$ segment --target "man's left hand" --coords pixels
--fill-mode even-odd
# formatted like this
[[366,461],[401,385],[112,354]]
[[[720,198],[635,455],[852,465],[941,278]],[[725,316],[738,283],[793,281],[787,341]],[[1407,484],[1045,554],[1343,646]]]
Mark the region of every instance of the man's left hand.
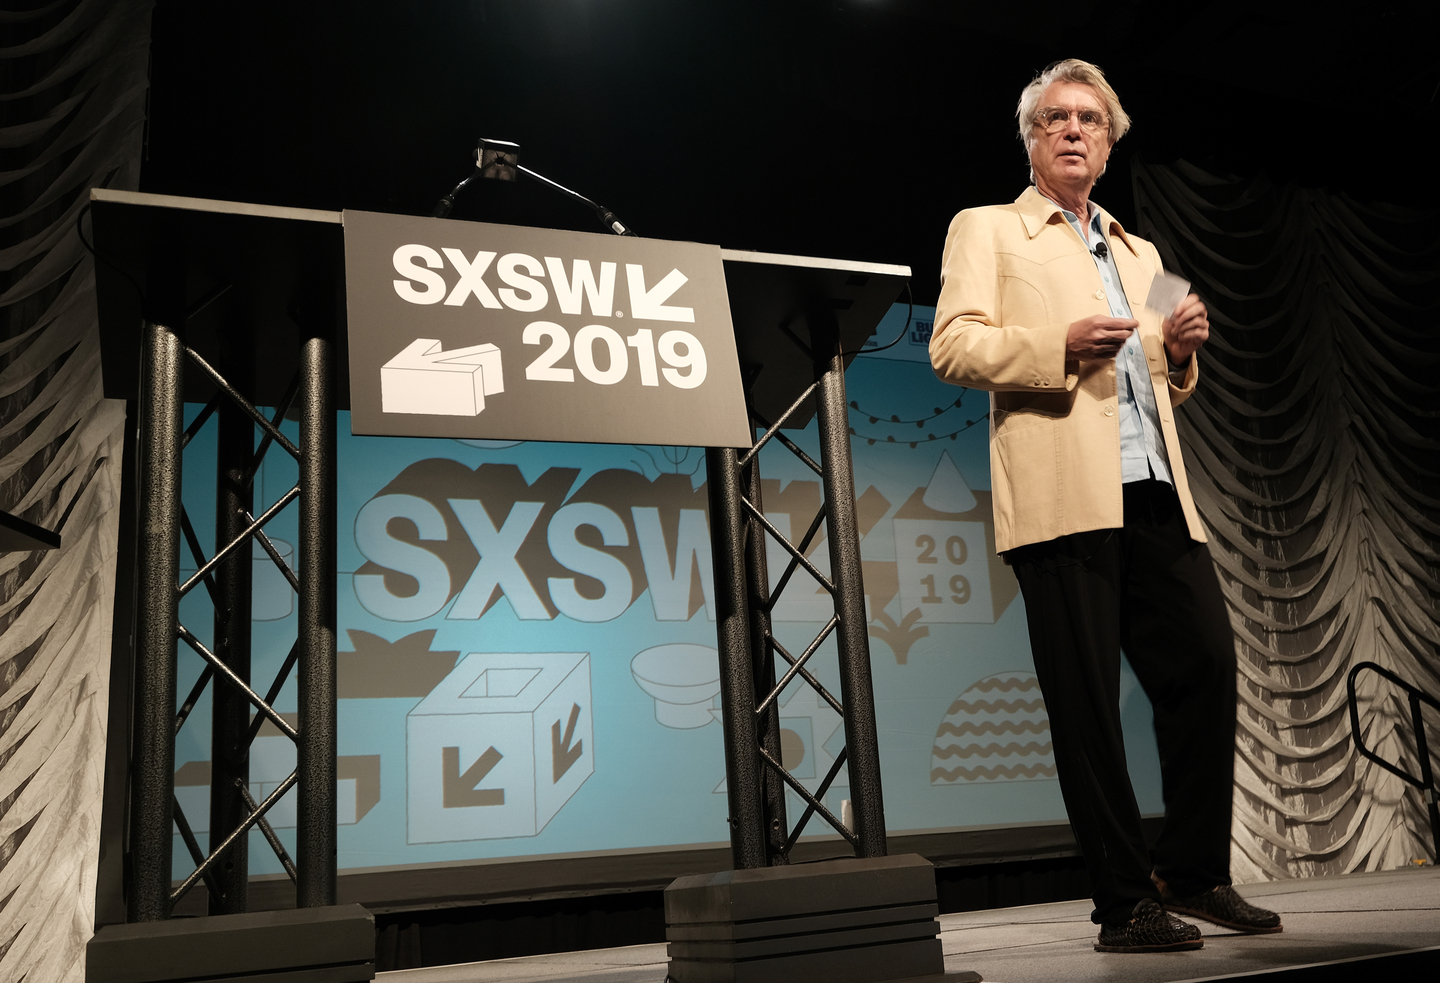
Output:
[[1162,331],[1167,357],[1172,365],[1182,365],[1188,363],[1190,356],[1208,340],[1209,328],[1207,309],[1197,295],[1191,294],[1182,300],[1170,317],[1162,321]]

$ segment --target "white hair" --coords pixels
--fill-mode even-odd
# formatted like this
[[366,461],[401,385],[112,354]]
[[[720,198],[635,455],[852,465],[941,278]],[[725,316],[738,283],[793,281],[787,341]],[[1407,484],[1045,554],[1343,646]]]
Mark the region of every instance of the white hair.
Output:
[[[1112,147],[1129,129],[1131,120],[1121,105],[1117,95],[1098,66],[1082,60],[1071,58],[1054,63],[1039,74],[1022,90],[1016,112],[1020,135],[1028,158],[1036,140],[1034,117],[1039,108],[1039,102],[1045,91],[1053,84],[1059,82],[1079,83],[1091,87],[1104,105],[1109,118],[1109,142]],[[1034,176],[1032,168],[1031,179],[1033,184]]]

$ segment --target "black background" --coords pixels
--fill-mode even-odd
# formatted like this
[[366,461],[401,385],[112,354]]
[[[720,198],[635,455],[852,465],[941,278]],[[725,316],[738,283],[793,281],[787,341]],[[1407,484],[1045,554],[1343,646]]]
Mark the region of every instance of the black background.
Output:
[[[1330,18],[1314,3],[1159,4],[1130,0],[974,4],[956,0],[480,0],[205,3],[159,0],[153,20],[152,82],[141,190],[333,209],[345,207],[422,214],[469,170],[477,136],[520,142],[522,163],[605,204],[645,236],[714,242],[727,246],[910,265],[918,303],[934,302],[943,232],[956,209],[1015,198],[1028,174],[1012,115],[1020,89],[1047,63],[1073,54],[1102,64],[1134,120],[1094,198],[1131,225],[1130,159],[1189,160],[1216,171],[1324,186],[1362,199],[1429,204],[1440,66],[1434,47],[1440,3],[1378,2]],[[597,231],[589,211],[536,185],[484,182],[466,191],[453,217]]]

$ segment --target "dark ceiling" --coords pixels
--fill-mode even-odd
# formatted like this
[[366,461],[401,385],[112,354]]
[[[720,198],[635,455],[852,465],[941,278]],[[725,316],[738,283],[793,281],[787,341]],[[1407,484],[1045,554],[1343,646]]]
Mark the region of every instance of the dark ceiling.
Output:
[[[953,0],[463,0],[421,2],[252,0],[239,5],[159,0],[153,22],[152,87],[142,186],[147,191],[335,209],[345,207],[421,214],[469,170],[477,136],[520,142],[523,163],[608,205],[644,236],[718,242],[724,246],[910,264],[917,300],[932,303],[945,224],[958,208],[1014,198],[1027,174],[1013,119],[1015,98],[1036,71],[1059,57],[1084,56],[1104,66],[1134,120],[1095,196],[1124,221],[1132,215],[1128,161],[1188,159],[1216,171],[1328,186],[1358,198],[1402,202],[1434,181],[1411,174],[1436,148],[1439,4],[1380,0],[1333,19],[1318,16],[1319,5],[1222,2],[1166,5],[1129,0],[976,4]],[[535,185],[483,182],[467,191],[453,217],[598,230],[589,212]]]

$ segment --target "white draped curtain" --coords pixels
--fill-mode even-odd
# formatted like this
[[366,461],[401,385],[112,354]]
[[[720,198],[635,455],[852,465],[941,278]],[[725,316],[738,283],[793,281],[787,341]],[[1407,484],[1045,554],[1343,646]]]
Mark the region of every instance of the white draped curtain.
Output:
[[77,981],[84,979],[84,944],[92,932],[106,730],[124,404],[102,399],[93,264],[76,230],[91,187],[133,188],[137,185],[145,107],[151,0],[60,0],[0,6],[0,507],[62,535],[61,550],[0,554],[0,980]]
[[[1136,161],[1133,170],[1139,233],[1157,243],[1167,268],[1189,278],[1210,309],[1211,337],[1201,354],[1201,389],[1178,412],[1187,465],[1237,634],[1239,702],[1232,870],[1237,882],[1394,868],[1421,859],[1435,860],[1426,806],[1418,791],[1354,751],[1345,679],[1355,664],[1371,660],[1440,698],[1440,299],[1440,238],[1435,211],[1362,204],[1344,195],[1287,183],[1215,175],[1183,162],[1161,167]],[[1406,695],[1371,671],[1359,677],[1361,727],[1365,745],[1417,777],[1420,773]],[[1440,715],[1426,711],[1430,748],[1440,751]]]

